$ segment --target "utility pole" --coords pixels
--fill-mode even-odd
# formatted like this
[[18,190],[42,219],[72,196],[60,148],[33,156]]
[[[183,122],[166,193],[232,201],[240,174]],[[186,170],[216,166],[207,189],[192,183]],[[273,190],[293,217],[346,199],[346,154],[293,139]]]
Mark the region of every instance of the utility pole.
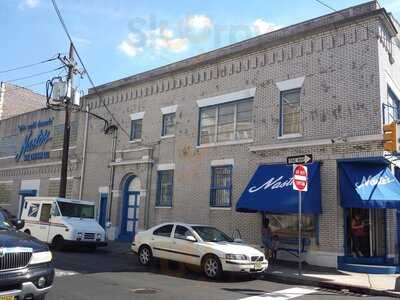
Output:
[[63,147],[62,158],[61,171],[59,193],[59,197],[64,199],[66,195],[67,181],[68,164],[70,133],[70,107],[74,92],[73,87],[73,80],[75,64],[74,63],[74,47],[72,43],[70,45],[68,63],[67,68],[68,66],[67,85],[67,94],[65,98],[65,117],[64,126]]

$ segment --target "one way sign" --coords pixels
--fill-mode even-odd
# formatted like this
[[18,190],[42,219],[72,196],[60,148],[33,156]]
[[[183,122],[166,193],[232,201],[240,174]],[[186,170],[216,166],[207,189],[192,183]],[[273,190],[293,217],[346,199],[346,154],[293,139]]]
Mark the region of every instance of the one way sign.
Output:
[[313,159],[312,154],[304,154],[306,155],[302,155],[287,157],[287,163],[288,165],[299,164],[304,164],[311,163]]

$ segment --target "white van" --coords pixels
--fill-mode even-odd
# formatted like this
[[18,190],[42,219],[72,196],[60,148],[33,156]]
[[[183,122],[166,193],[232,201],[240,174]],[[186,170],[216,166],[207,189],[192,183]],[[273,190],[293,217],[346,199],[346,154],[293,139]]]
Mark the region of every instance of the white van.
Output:
[[93,202],[53,197],[26,197],[22,210],[21,219],[25,221],[25,226],[20,230],[31,235],[42,241],[49,243],[56,249],[60,249],[68,245],[81,245],[86,246],[93,250],[100,246],[106,246],[105,235],[105,231],[95,219],[95,206]]

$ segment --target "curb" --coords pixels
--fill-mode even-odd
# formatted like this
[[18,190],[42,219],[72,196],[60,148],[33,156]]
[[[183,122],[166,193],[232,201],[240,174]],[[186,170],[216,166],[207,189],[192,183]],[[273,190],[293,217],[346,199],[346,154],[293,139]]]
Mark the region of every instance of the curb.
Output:
[[324,282],[319,281],[310,279],[289,277],[281,275],[277,275],[273,274],[265,273],[263,279],[279,283],[293,284],[302,285],[312,286],[322,288],[334,290],[345,290],[350,292],[369,295],[374,296],[383,296],[396,298],[400,298],[400,294],[388,291],[384,291],[360,286],[344,284]]

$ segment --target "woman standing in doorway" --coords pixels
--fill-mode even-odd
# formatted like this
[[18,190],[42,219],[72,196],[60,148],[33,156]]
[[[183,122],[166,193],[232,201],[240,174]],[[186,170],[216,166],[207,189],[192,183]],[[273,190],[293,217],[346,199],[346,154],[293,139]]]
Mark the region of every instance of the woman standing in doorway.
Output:
[[352,233],[353,249],[357,257],[363,256],[361,251],[361,244],[363,239],[365,235],[365,227],[360,215],[361,214],[355,214],[352,220],[351,227]]

